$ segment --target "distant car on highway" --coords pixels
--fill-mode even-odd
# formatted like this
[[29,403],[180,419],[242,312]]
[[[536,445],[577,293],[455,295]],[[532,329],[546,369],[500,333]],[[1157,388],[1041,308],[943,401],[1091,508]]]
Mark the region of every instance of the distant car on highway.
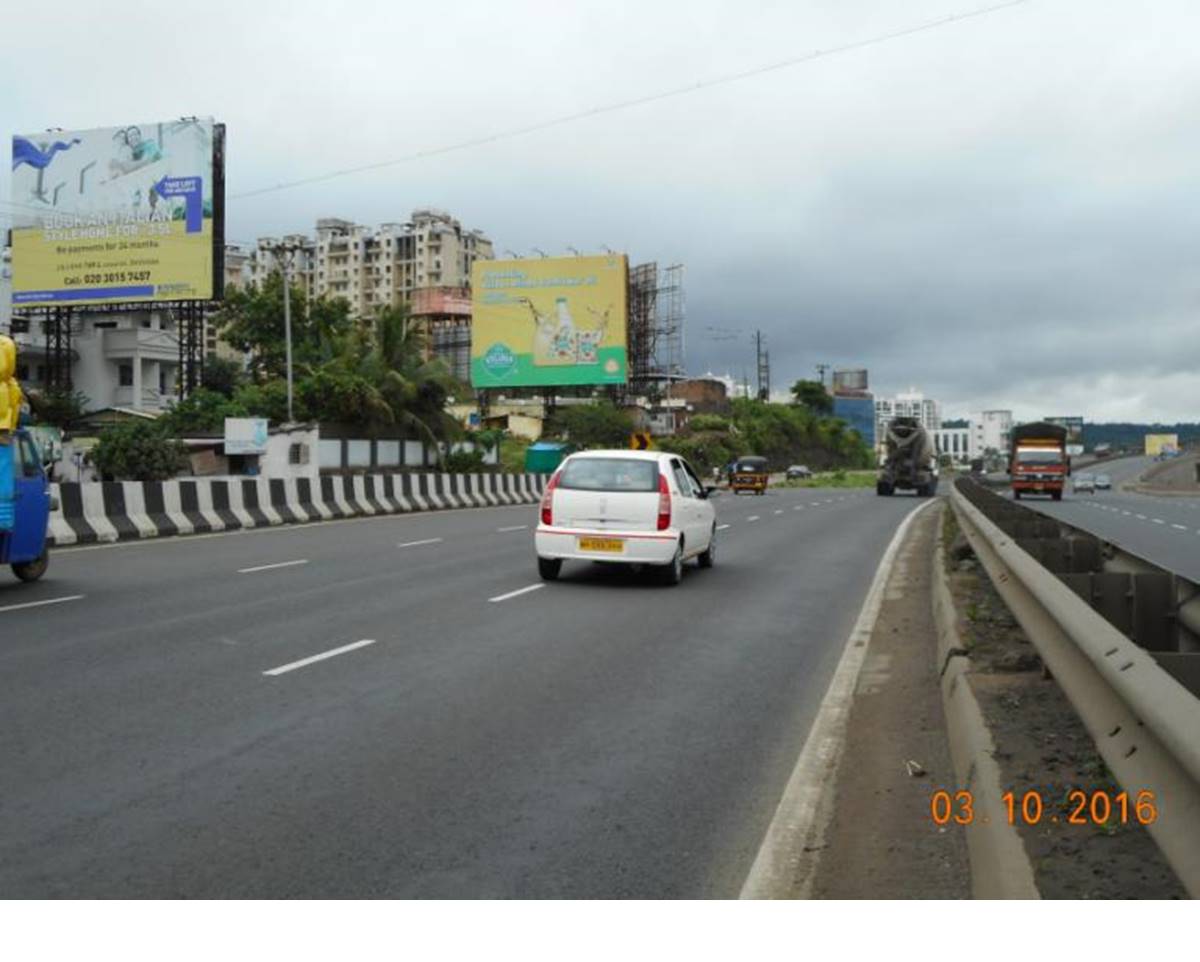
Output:
[[547,582],[558,578],[564,561],[573,560],[650,566],[656,570],[666,584],[675,585],[682,579],[684,562],[695,557],[702,568],[713,567],[717,542],[715,512],[709,496],[717,489],[705,485],[682,457],[664,452],[620,450],[578,452],[568,457],[548,482],[541,503],[535,543],[539,574]]
[[1077,493],[1082,492],[1094,493],[1096,489],[1095,479],[1093,475],[1089,474],[1080,474],[1074,476],[1072,482],[1072,490]]
[[1111,490],[1112,484],[1110,476],[1106,474],[1097,474],[1094,479],[1094,484],[1095,490]]
[[787,479],[806,479],[811,478],[812,472],[805,465],[793,465],[788,467],[786,474]]

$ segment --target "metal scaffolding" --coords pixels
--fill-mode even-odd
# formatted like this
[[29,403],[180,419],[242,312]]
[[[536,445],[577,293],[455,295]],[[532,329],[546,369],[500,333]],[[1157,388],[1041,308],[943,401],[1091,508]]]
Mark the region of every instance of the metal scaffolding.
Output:
[[683,280],[683,265],[676,264],[659,271],[657,263],[651,262],[633,267],[630,271],[629,290],[629,392],[636,395],[654,393],[673,380],[684,377],[684,345],[683,334],[685,315]]

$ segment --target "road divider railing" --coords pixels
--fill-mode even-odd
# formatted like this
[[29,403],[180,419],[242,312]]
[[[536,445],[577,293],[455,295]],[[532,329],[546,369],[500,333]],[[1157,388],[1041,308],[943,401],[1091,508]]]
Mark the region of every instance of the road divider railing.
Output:
[[406,473],[382,474],[328,475],[317,478],[193,478],[156,482],[93,482],[52,484],[58,507],[51,513],[49,537],[54,546],[198,534],[365,516],[437,510],[538,503],[547,477],[540,474],[476,474]]
[[1195,620],[1200,599],[1199,586],[1091,536],[1010,502],[969,479],[959,479],[952,489],[952,503],[961,529],[1000,594],[1089,731],[1107,767],[1133,800],[1141,792],[1152,792],[1156,811],[1146,827],[1191,896],[1200,896],[1200,698],[1183,683],[1194,680],[1200,657]]

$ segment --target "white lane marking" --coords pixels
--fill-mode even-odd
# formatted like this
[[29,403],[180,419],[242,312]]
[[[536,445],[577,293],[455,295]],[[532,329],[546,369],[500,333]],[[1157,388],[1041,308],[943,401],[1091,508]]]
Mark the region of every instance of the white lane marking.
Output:
[[732,526],[728,524],[722,524],[717,526],[716,530],[718,531],[727,529]]
[[1151,519],[1153,523],[1160,524],[1165,524],[1165,521],[1163,519],[1156,518],[1152,519]]
[[74,595],[38,601],[22,603],[0,607],[0,612],[11,611],[55,604],[79,600],[85,597],[84,595]]
[[747,522],[754,522],[760,520],[760,516],[754,515],[747,518]]
[[263,565],[239,569],[237,569],[237,573],[251,573],[308,564],[308,559],[300,559],[291,561]]
[[1137,514],[1134,516],[1138,519],[1143,520],[1147,520],[1147,517],[1143,514]]
[[[776,898],[793,891],[795,855],[806,845],[820,846],[823,827],[816,825],[824,789],[834,781],[840,760],[854,692],[899,549],[916,514],[937,502],[927,502],[907,513],[883,554],[859,614],[784,791],[739,895],[742,899]],[[807,898],[815,875],[816,861],[811,861],[796,896]]]
[[820,506],[821,502],[810,502],[811,506]]
[[1121,514],[1124,516],[1130,516],[1131,512],[1122,509]]
[[1186,526],[1184,525],[1173,523],[1171,526],[1176,529],[1181,530],[1188,530]]
[[513,526],[507,526],[496,529],[498,533],[504,533],[527,529],[529,525],[515,525]]
[[400,543],[396,547],[411,547],[439,543],[443,541],[443,539],[439,537],[437,538],[432,538]]
[[277,676],[363,647],[375,644],[375,640],[362,640],[333,649],[262,672],[263,676]]
[[775,516],[776,515],[780,515],[784,513],[782,509],[778,509],[774,511]]
[[545,587],[544,583],[538,583],[487,599],[492,603],[501,602]]
[[795,506],[794,506],[793,510],[798,511],[799,511],[803,510],[803,506],[799,505]]

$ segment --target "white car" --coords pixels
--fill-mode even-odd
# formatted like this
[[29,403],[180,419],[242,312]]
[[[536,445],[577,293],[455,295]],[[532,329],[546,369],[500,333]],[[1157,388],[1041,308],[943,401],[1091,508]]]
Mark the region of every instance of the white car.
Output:
[[702,567],[711,567],[715,561],[716,539],[715,511],[709,498],[715,488],[703,486],[694,470],[679,456],[663,452],[622,450],[583,451],[567,457],[548,483],[540,505],[540,522],[534,535],[539,573],[544,580],[557,579],[564,560],[596,561],[655,566],[667,584],[679,584],[685,560],[695,557]]

